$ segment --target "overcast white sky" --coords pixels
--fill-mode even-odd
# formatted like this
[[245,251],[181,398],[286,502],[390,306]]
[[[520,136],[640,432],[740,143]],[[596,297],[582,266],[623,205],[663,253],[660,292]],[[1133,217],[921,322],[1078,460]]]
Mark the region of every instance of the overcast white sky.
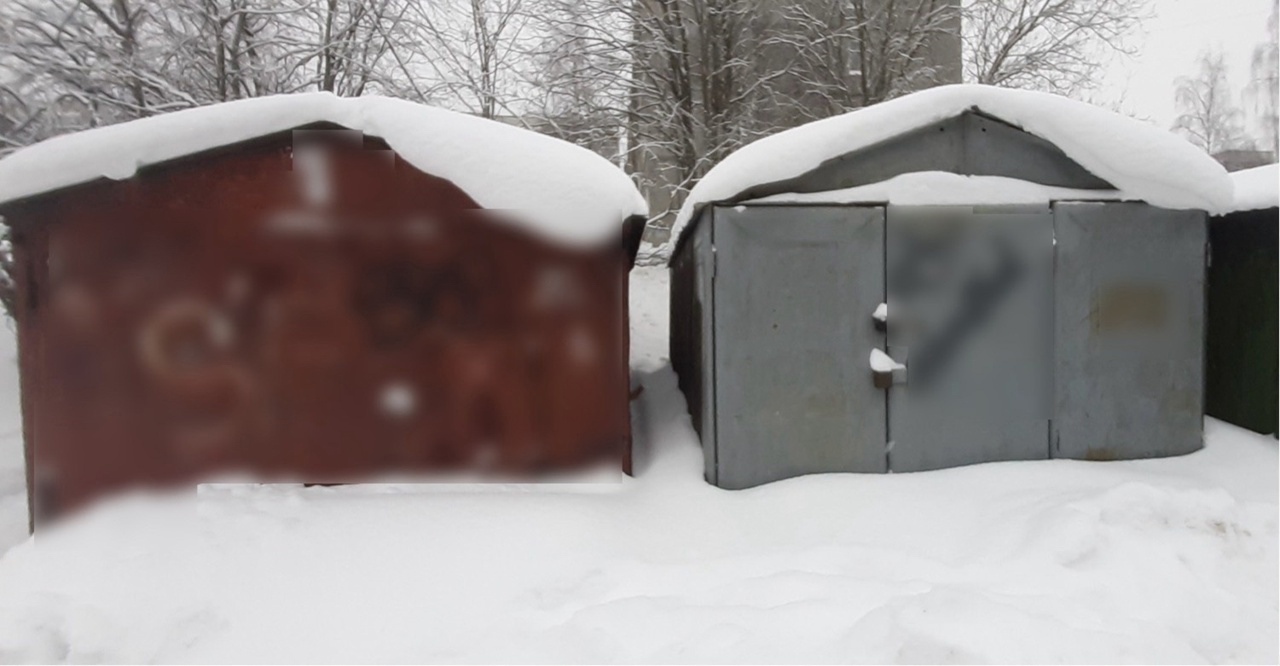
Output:
[[1150,0],[1155,16],[1146,23],[1143,34],[1135,36],[1134,42],[1141,52],[1136,58],[1118,58],[1112,65],[1096,96],[1098,102],[1119,102],[1122,109],[1136,116],[1145,118],[1167,129],[1176,116],[1173,101],[1174,81],[1178,76],[1195,73],[1197,56],[1204,49],[1220,47],[1226,53],[1231,71],[1234,91],[1238,96],[1248,80],[1252,48],[1265,38],[1265,24],[1273,0]]

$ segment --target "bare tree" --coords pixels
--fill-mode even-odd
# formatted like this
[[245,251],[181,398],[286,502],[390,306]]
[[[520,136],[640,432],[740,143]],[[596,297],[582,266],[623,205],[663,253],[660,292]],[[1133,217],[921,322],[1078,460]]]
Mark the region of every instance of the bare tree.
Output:
[[1242,126],[1242,111],[1233,101],[1229,83],[1228,70],[1223,53],[1219,51],[1206,51],[1199,57],[1199,72],[1195,77],[1182,76],[1177,81],[1175,92],[1175,103],[1179,113],[1175,121],[1173,128],[1210,154],[1216,154],[1224,150],[1244,147],[1247,143]]
[[[690,181],[753,130],[747,110],[759,96],[752,91],[768,89],[767,77],[753,77],[754,52],[761,43],[752,33],[753,0],[550,0],[543,31],[552,37],[539,55],[541,74],[534,78],[556,117],[549,121],[558,125],[565,115],[588,114],[598,119],[619,119],[625,129],[625,163],[636,178],[660,199],[654,207],[664,211],[678,203],[663,199],[688,186]],[[585,108],[569,110],[574,104],[585,104]]]
[[[882,0],[847,0],[823,3],[784,3],[781,30],[774,31],[768,41],[783,44],[794,53],[795,65],[789,68],[789,77],[800,93],[792,95],[794,111],[817,118],[839,113],[884,100],[938,82],[958,82],[960,74],[960,4],[941,0],[902,0],[893,3]],[[954,41],[954,53],[945,46]]]
[[0,152],[55,134],[207,103],[284,92],[323,90],[349,96],[381,91],[424,102],[431,95],[424,85],[423,25],[412,21],[421,5],[415,0],[20,0],[0,4]]
[[552,25],[542,33],[568,35],[573,48],[549,49],[542,60],[545,76],[538,81],[551,87],[550,95],[565,100],[583,100],[598,118],[625,118],[627,167],[649,193],[653,220],[664,225],[694,182],[725,155],[760,136],[898,95],[934,82],[940,70],[950,65],[959,79],[959,38],[952,58],[937,59],[938,40],[958,32],[958,0],[805,0],[781,3],[771,0],[549,0],[557,10],[543,14]]
[[111,0],[109,5],[93,0],[26,0],[3,5],[0,25],[7,26],[0,34],[0,60],[13,75],[1,83],[0,97],[9,101],[2,112],[8,120],[0,124],[26,130],[6,136],[3,141],[11,146],[51,131],[110,123],[196,103],[195,99],[168,80],[159,69],[168,51],[155,36],[151,7],[142,0]]
[[626,55],[611,51],[615,44],[600,44],[600,37],[609,33],[610,29],[599,25],[598,21],[613,21],[612,30],[622,32],[630,29],[630,25],[621,20],[626,15],[610,10],[601,11],[596,2],[554,2],[537,5],[541,15],[534,28],[540,36],[539,43],[529,54],[534,65],[530,78],[530,112],[537,115],[535,121],[537,129],[554,136],[590,148],[622,167],[626,167],[626,149],[625,142],[628,81],[623,74],[631,68]]
[[163,57],[158,61],[160,75],[197,104],[283,92],[290,87],[289,77],[279,65],[284,58],[281,40],[285,35],[280,18],[297,7],[286,6],[274,7],[259,0],[190,0],[186,2],[175,2],[150,14],[156,31],[155,40],[163,51]]
[[1266,26],[1267,38],[1255,47],[1252,56],[1250,81],[1245,90],[1245,95],[1252,105],[1260,144],[1270,152],[1272,161],[1280,157],[1280,114],[1278,110],[1280,94],[1280,47],[1278,43],[1278,31],[1280,4],[1273,0]]
[[521,96],[523,83],[528,74],[523,69],[532,36],[529,31],[531,16],[524,0],[441,0],[434,2],[412,3],[409,18],[414,27],[420,75],[431,82],[427,95],[487,118],[496,118],[512,99]]
[[1106,59],[1115,54],[1133,55],[1134,49],[1128,38],[1150,14],[1147,0],[968,0],[964,17],[964,36],[966,55],[966,81],[1009,87],[1046,90],[1063,94],[1072,94],[1091,87]]

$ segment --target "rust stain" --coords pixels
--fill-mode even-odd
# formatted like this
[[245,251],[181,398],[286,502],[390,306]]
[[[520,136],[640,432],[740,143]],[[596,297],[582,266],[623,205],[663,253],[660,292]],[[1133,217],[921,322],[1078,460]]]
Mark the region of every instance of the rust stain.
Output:
[[1110,461],[1122,459],[1117,451],[1109,447],[1088,448],[1083,459],[1091,461]]
[[1167,294],[1160,285],[1129,283],[1117,283],[1104,286],[1095,293],[1093,305],[1090,311],[1091,327],[1094,332],[1138,331],[1158,329],[1165,326],[1168,316]]

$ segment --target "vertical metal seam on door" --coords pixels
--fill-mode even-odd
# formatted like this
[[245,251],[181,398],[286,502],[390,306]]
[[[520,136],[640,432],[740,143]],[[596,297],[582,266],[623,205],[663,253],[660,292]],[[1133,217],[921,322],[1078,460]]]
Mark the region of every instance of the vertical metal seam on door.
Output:
[[[1207,384],[1208,374],[1208,350],[1203,343],[1208,340],[1209,312],[1209,295],[1208,291],[1209,279],[1209,271],[1212,259],[1212,250],[1208,216],[1206,213],[1201,219],[1204,235],[1204,260],[1201,264],[1199,271],[1202,278],[1201,291],[1202,300],[1201,305],[1201,338],[1203,351],[1201,359],[1201,371],[1200,382],[1201,386],[1200,409],[1203,424],[1203,418],[1206,413],[1208,388]],[[1203,425],[1201,438],[1203,443]]]
[[[885,353],[889,353],[889,340],[891,324],[891,314],[888,308],[888,254],[889,232],[888,226],[890,206],[887,204],[879,208],[882,212],[880,219],[882,234],[881,252],[882,256],[882,301],[886,306],[884,334],[882,343]],[[890,416],[890,402],[893,393],[892,388],[885,388],[884,392],[885,444],[885,473],[892,473],[891,454],[893,438]]]
[[710,399],[713,425],[712,450],[712,466],[715,474],[714,485],[718,485],[720,477],[719,458],[719,441],[721,430],[719,419],[721,413],[718,402],[718,389],[719,375],[717,370],[718,362],[716,344],[718,325],[717,326],[716,296],[718,272],[718,256],[716,251],[715,236],[717,222],[716,207],[707,207],[706,212],[709,216],[708,242],[711,255],[710,260],[709,302],[710,314],[709,338],[710,354],[703,354],[710,359],[707,370],[711,375],[709,401]]
[[1051,272],[1049,291],[1049,344],[1048,351],[1050,355],[1049,364],[1049,392],[1047,440],[1046,459],[1054,459],[1058,435],[1056,427],[1057,383],[1057,305],[1058,257],[1059,248],[1057,240],[1057,201],[1049,201],[1049,220],[1052,243]]

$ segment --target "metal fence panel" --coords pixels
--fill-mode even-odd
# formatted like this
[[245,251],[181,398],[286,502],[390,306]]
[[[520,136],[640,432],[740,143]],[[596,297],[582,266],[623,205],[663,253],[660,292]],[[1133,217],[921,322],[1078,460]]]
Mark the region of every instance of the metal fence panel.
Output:
[[1202,447],[1205,220],[1204,212],[1166,210],[1138,203],[1080,203],[1058,203],[1054,208],[1056,242],[1055,413],[1052,436],[1054,457],[1102,460],[1167,456],[1191,452]]
[[829,472],[885,472],[885,393],[873,386],[868,359],[870,349],[884,344],[871,315],[883,298],[884,208],[753,206],[715,210],[716,271],[715,294],[717,436],[717,483],[724,488],[742,488],[808,473]]

